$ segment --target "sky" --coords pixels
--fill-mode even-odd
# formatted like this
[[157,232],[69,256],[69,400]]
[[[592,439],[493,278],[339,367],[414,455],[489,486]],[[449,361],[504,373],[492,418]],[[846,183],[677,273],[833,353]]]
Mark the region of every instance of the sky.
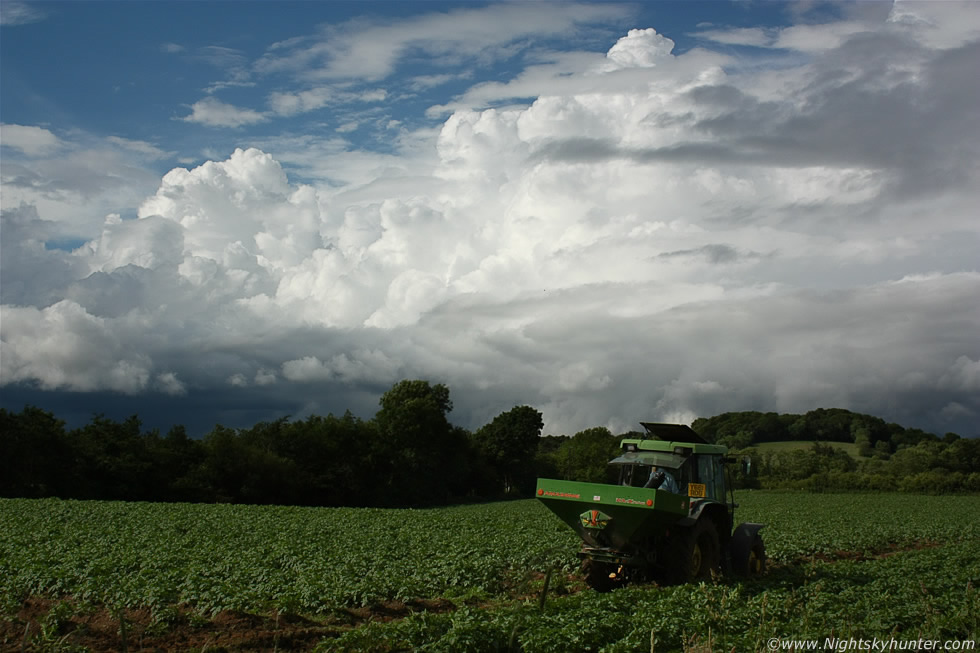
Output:
[[970,2],[473,2],[3,2],[0,7],[0,406],[16,411],[31,403],[77,426],[99,413],[119,420],[135,413],[152,429],[184,424],[194,434],[288,416],[351,412],[370,419],[382,393],[403,378],[447,384],[454,406],[449,421],[473,430],[519,404],[541,410],[547,434],[568,434],[599,425],[621,434],[643,421],[686,422],[730,411],[800,412],[842,407],[933,432],[980,436],[980,3]]

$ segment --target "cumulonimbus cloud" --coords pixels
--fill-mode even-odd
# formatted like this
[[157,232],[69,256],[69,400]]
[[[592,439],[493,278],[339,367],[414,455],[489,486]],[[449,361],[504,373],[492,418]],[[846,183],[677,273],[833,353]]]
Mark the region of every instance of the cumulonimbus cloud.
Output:
[[[548,70],[537,70],[549,91],[520,106],[458,108],[421,147],[385,157],[328,150],[320,156],[281,145],[281,155],[249,147],[191,169],[174,168],[140,205],[137,219],[108,218],[97,236],[72,252],[26,250],[22,262],[58,260],[58,273],[30,280],[5,267],[5,282],[24,284],[15,305],[4,305],[2,381],[51,388],[171,393],[260,391],[286,406],[333,411],[407,377],[433,378],[453,388],[458,421],[476,427],[519,402],[541,407],[551,432],[570,432],[599,423],[626,430],[639,419],[672,419],[752,408],[798,412],[833,404],[935,427],[960,429],[980,412],[975,392],[978,242],[975,113],[958,101],[970,75],[951,51],[899,48],[884,24],[875,43],[882,57],[854,61],[846,78],[826,75],[829,65],[876,34],[808,50],[809,58],[783,67],[725,70],[718,55],[695,51],[674,55],[666,38],[651,29],[630,31],[601,56],[581,58],[582,67],[552,85]],[[283,166],[341,166],[358,163],[347,184],[299,183]],[[200,119],[232,127],[266,118],[212,102],[201,106]],[[898,97],[918,99],[911,108],[877,112]],[[927,184],[923,176],[938,168],[958,172]],[[24,243],[34,218],[18,212]],[[29,288],[44,283],[43,301],[32,304]],[[496,86],[480,97],[512,92]]]

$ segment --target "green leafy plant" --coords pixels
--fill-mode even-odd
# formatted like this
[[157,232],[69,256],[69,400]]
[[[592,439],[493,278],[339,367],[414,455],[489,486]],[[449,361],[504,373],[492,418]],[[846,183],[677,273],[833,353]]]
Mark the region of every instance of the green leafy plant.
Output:
[[[602,595],[583,589],[577,578],[579,538],[535,500],[418,510],[135,503],[0,499],[0,602],[12,613],[28,596],[57,601],[34,636],[37,646],[66,647],[72,615],[83,605],[150,609],[160,629],[179,621],[205,626],[215,614],[227,610],[264,614],[295,613],[333,618],[348,609],[449,598],[454,605],[436,612],[416,611],[389,622],[361,624],[321,645],[322,650],[406,649],[425,650],[622,651],[649,650],[652,638],[658,650],[755,650],[770,637],[823,637],[970,638],[980,633],[980,497],[891,494],[819,494],[755,491],[739,493],[736,520],[761,522],[772,569],[761,579],[668,587],[636,585]],[[549,568],[549,590],[543,607],[540,600]]]

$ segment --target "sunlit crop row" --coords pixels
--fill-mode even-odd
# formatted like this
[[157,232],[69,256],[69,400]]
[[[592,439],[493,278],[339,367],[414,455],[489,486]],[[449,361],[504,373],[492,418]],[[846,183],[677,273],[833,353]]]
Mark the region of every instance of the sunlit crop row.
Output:
[[312,613],[392,599],[428,598],[475,590],[490,594],[502,592],[511,571],[574,563],[575,539],[534,501],[424,510],[400,510],[58,501],[54,500],[1,500],[0,505],[0,589],[9,599],[34,595],[66,595],[116,606],[161,606],[179,602],[209,613],[227,609],[257,611],[276,609]]

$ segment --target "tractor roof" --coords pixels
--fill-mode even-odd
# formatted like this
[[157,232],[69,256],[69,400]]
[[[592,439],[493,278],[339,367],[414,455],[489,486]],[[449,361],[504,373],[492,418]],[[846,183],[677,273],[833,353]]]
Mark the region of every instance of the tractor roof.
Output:
[[621,448],[627,451],[644,451],[667,452],[683,455],[700,454],[726,455],[728,450],[725,445],[710,444],[687,425],[640,422],[649,435],[655,439],[625,439],[621,441]]
[[669,441],[627,438],[621,441],[621,448],[625,451],[674,453],[684,456],[695,454],[718,455],[727,455],[728,449],[725,445],[694,443],[679,441]]
[[679,442],[706,444],[711,444],[688,426],[680,424],[673,424],[641,422],[648,434],[659,440]]

